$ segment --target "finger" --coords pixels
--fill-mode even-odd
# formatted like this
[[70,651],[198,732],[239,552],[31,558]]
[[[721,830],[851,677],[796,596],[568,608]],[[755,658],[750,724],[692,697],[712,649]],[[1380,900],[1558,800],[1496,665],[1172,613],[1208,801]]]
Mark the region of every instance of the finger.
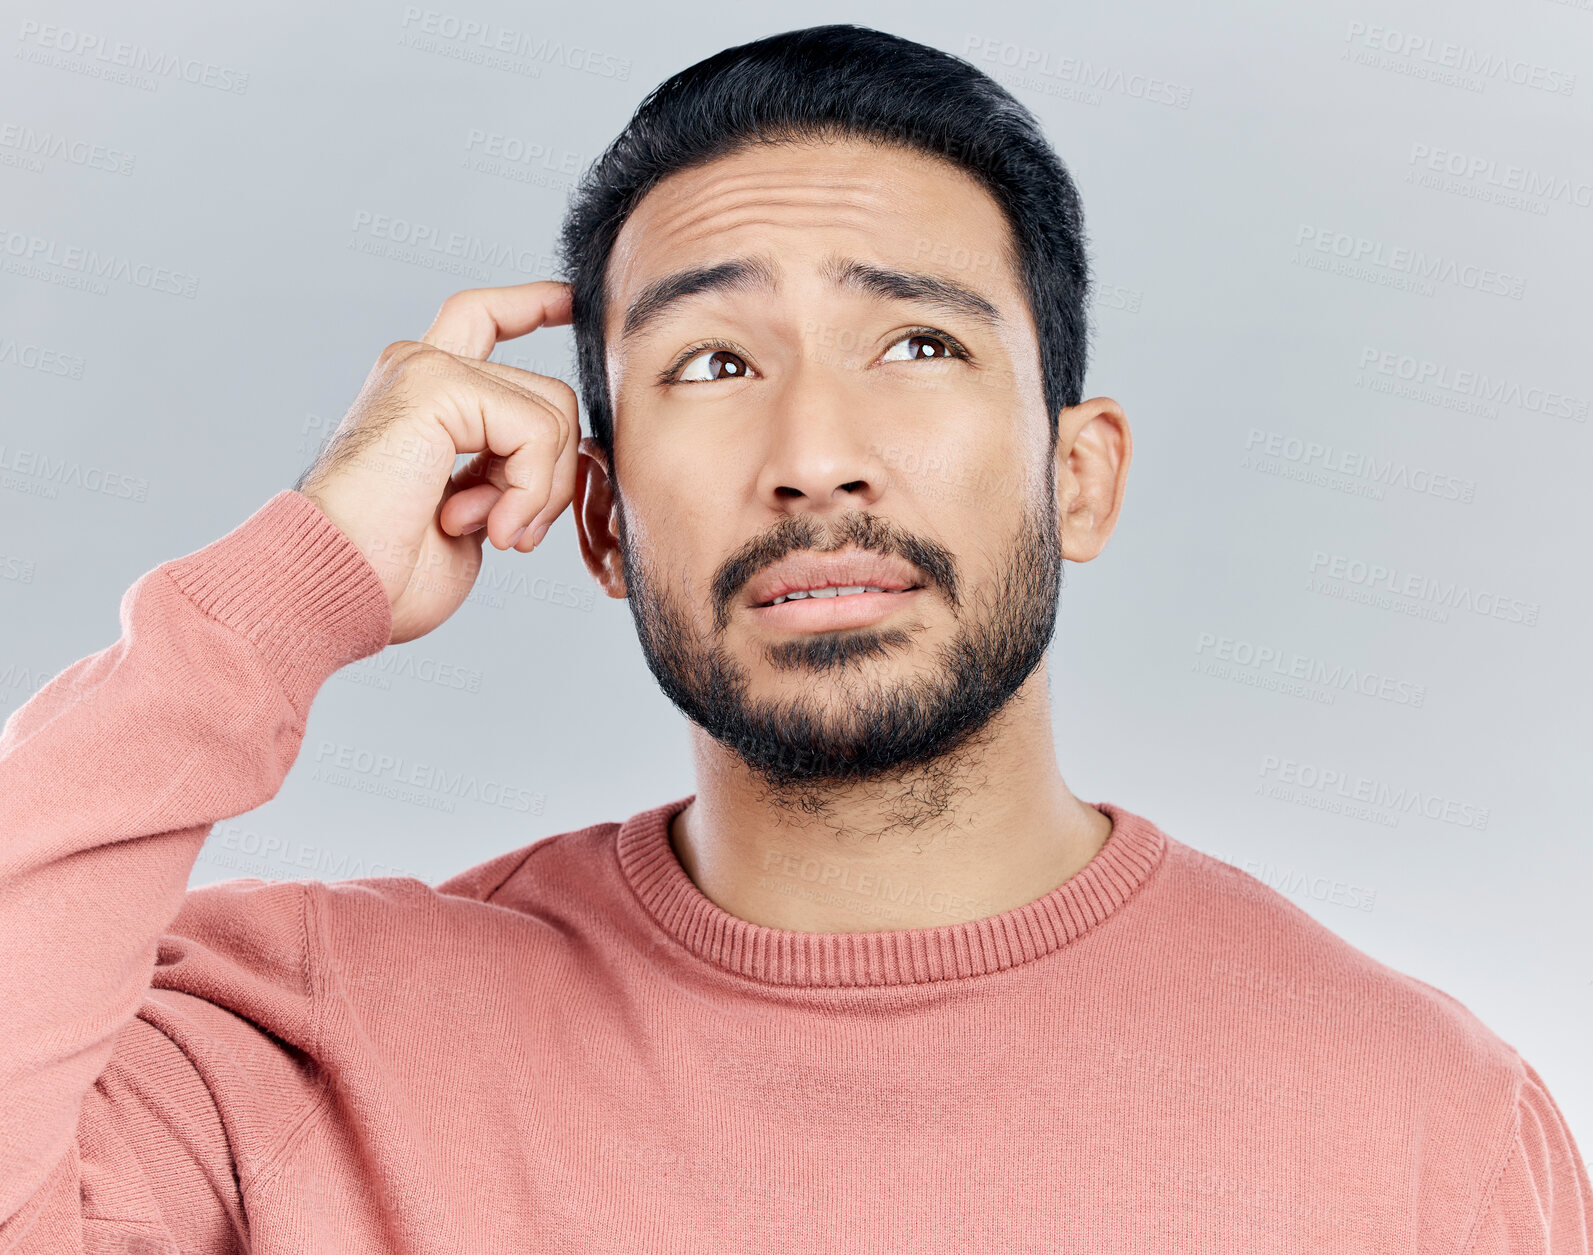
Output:
[[[555,473],[565,445],[569,444],[568,425],[547,423],[534,427],[521,444],[508,455],[504,465],[504,473],[510,484],[492,508],[488,521],[488,534],[497,548],[505,549],[518,544],[528,536],[530,525],[546,511],[556,514],[568,504],[568,498],[560,500]],[[561,431],[565,434],[561,443],[555,447]]]
[[578,463],[579,432],[575,439],[567,443],[554,468],[549,502],[533,519],[514,547],[522,552],[530,552],[541,542],[547,530],[568,505],[573,501],[575,476]]
[[[574,427],[580,426],[578,396],[570,385],[558,377],[542,375],[493,361],[462,358],[449,354],[445,370],[432,373],[453,375],[459,369],[476,374],[489,391],[496,391],[505,384],[514,394],[556,409]],[[462,470],[454,474],[456,480],[467,472]],[[474,472],[475,463],[469,465]]]
[[572,504],[575,493],[575,483],[580,461],[581,427],[573,389],[560,394],[561,398],[568,401],[572,409],[572,420],[564,432],[564,442],[554,466],[550,498],[543,510],[534,517],[521,541],[528,552],[539,544],[547,530],[562,512]]
[[577,395],[570,385],[558,377],[538,374],[489,360],[459,359],[467,368],[486,374],[495,380],[519,389],[553,405],[574,424],[579,425],[579,407]]
[[485,360],[500,341],[517,338],[541,327],[568,324],[572,318],[572,290],[567,283],[549,280],[502,287],[467,289],[449,296],[421,341],[462,357]]
[[[425,395],[457,452],[493,455],[450,473],[449,482],[458,477],[457,501],[445,501],[446,521],[439,515],[439,525],[449,532],[475,523],[490,491],[498,493],[487,515],[487,538],[500,550],[509,548],[545,507],[556,513],[566,506],[574,488],[569,475],[560,476],[558,487],[571,483],[569,495],[557,496],[555,474],[561,457],[579,446],[580,428],[575,393],[564,381],[481,360],[464,359],[438,346],[413,343],[413,351],[402,360],[412,366],[410,384],[416,395]],[[475,491],[478,477],[486,480],[486,491]]]
[[[484,525],[491,508],[508,484],[503,472],[503,458],[488,451],[479,452],[449,478],[438,514],[438,523],[445,533],[454,536],[467,535]],[[484,492],[475,491],[484,487],[490,491]]]
[[[465,468],[465,487],[455,495],[466,500],[453,506],[448,517],[452,525],[467,506],[476,512],[489,491],[500,492],[488,515],[488,537],[499,550],[509,548],[516,533],[530,524],[544,508],[560,511],[568,502],[556,495],[555,472],[561,457],[579,442],[579,425],[568,386],[552,378],[544,382],[567,393],[562,406],[507,380],[474,368],[482,364],[466,362],[450,354],[446,358],[455,374],[452,403],[437,414],[457,450],[466,453],[497,455]],[[482,485],[468,482],[477,475],[483,478]]]
[[[503,525],[506,542],[492,541],[499,548],[513,547],[521,552],[531,552],[557,517],[573,501],[580,437],[579,408],[575,391],[562,380],[485,360],[460,362],[466,367],[555,411],[563,418],[563,442],[544,485],[544,462],[532,460],[532,477],[517,488],[526,490],[503,511],[512,521]],[[504,490],[502,494],[473,493],[448,522],[471,528],[498,513],[498,501],[516,487],[513,481],[522,476],[525,464],[495,455],[477,467],[474,461],[468,469]],[[498,524],[489,525],[489,536],[500,535]],[[545,504],[536,510],[533,503],[545,499]],[[523,512],[535,510],[528,519]]]
[[[506,459],[497,455],[478,454],[452,481],[453,487],[439,516],[439,522],[445,532],[456,536],[472,534],[486,525],[493,508],[510,486],[505,469]],[[573,500],[576,465],[575,444],[569,443],[561,452],[555,465],[550,485],[548,502],[521,531],[513,547],[527,554],[533,550],[562,511]]]
[[445,505],[439,523],[445,533],[456,536],[472,535],[487,526],[492,508],[503,495],[503,490],[489,482],[464,489],[453,495]]

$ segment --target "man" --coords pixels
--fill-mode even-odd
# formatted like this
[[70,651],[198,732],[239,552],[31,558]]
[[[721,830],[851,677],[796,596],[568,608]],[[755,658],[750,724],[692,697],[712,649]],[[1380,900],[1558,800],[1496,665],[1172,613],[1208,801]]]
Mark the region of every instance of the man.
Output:
[[[1029,114],[966,62],[872,30],[832,25],[772,37],[710,57],[657,89],[581,184],[561,241],[570,281],[464,292],[449,299],[424,337],[385,350],[332,444],[305,476],[216,543],[149,571],[123,599],[121,640],[59,675],[9,720],[0,743],[5,1001],[0,1250],[397,1251],[1587,1252],[1588,1176],[1561,1116],[1533,1068],[1452,998],[1363,955],[1255,880],[1184,845],[1121,806],[1077,800],[1053,758],[1046,662],[1064,558],[1086,562],[1106,545],[1122,504],[1132,440],[1120,406],[1082,397],[1087,279],[1077,195]],[[266,802],[292,766],[315,691],[338,666],[435,629],[469,594],[485,543],[527,554],[572,503],[583,559],[606,593],[629,599],[651,671],[692,723],[697,791],[639,814],[533,842],[431,887],[409,878],[184,886],[210,825]],[[573,320],[591,436],[582,440],[572,389],[488,360],[495,343]]]

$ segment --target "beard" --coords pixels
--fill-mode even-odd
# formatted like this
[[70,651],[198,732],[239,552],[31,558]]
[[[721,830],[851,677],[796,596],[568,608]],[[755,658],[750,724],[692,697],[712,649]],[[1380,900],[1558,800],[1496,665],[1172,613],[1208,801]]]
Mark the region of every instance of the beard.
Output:
[[[954,760],[972,763],[990,723],[1042,661],[1054,632],[1063,574],[1051,466],[1044,491],[1030,501],[991,585],[965,597],[954,556],[933,541],[914,537],[880,516],[855,511],[823,522],[808,514],[788,515],[721,565],[711,585],[712,630],[700,633],[687,606],[630,543],[617,483],[618,529],[628,596],[645,659],[662,690],[684,715],[743,761],[777,804],[818,813],[838,786],[872,782],[899,786],[901,800],[895,822],[913,827],[945,811],[967,772],[952,770]],[[955,637],[937,649],[929,673],[891,682],[870,674],[867,662],[906,651],[922,625],[808,633],[764,646],[765,661],[777,671],[796,673],[806,681],[799,696],[766,699],[751,697],[749,672],[726,650],[724,636],[738,593],[762,570],[794,550],[832,551],[849,545],[903,559],[920,573],[919,582],[945,599],[957,620]]]

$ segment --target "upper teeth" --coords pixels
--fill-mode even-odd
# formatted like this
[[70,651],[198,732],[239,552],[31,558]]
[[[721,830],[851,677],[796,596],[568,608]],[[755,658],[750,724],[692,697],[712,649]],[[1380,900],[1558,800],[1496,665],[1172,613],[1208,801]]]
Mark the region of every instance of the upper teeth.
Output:
[[884,592],[889,591],[882,588],[866,586],[834,586],[800,591],[793,591],[775,598],[770,604],[779,604],[788,600],[815,597],[826,597],[841,596],[867,592]]

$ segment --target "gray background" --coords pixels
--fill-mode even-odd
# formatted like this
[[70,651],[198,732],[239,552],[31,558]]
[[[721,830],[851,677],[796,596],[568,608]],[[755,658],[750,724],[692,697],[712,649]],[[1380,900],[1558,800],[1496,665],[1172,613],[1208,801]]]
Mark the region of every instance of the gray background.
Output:
[[[1127,805],[1181,839],[1252,871],[1356,946],[1462,1000],[1540,1070],[1585,1147],[1593,1149],[1593,1080],[1585,1066],[1593,1006],[1587,633],[1590,259],[1593,250],[1593,0],[1495,4],[866,4],[789,6],[406,4],[126,7],[36,2],[5,8],[0,108],[0,714],[11,712],[58,670],[116,640],[119,596],[146,569],[217,539],[295,479],[343,414],[383,345],[419,336],[450,291],[551,276],[550,249],[569,185],[661,78],[720,48],[805,23],[857,20],[969,56],[1036,110],[1082,189],[1100,289],[1088,390],[1123,402],[1137,451],[1120,528],[1100,560],[1069,569],[1052,664],[1060,766],[1079,797]],[[319,694],[300,757],[278,798],[213,832],[191,883],[243,876],[445,875],[548,834],[633,813],[692,791],[685,725],[646,672],[627,607],[594,592],[565,514],[532,557],[491,550],[473,600],[436,633],[339,672]],[[572,380],[567,328],[501,346],[498,359]],[[505,787],[511,806],[394,782],[440,769]],[[418,230],[461,235],[484,261],[449,273],[444,252],[395,240]],[[1406,800],[1345,810],[1323,773]],[[84,250],[128,265],[124,277],[84,278]],[[329,774],[338,756],[384,765]]]

